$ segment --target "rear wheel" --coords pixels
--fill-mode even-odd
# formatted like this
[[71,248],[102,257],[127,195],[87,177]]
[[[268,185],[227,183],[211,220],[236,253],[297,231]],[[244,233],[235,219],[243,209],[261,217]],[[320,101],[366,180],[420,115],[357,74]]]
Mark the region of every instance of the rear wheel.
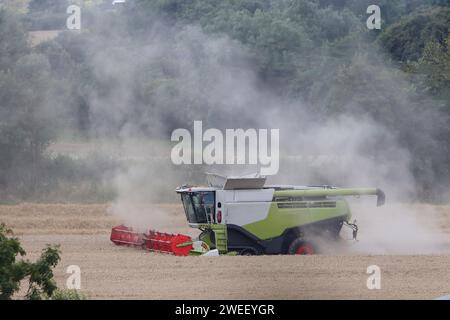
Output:
[[288,253],[294,255],[308,255],[315,254],[316,251],[314,247],[311,243],[306,241],[302,238],[296,238],[290,245],[288,249]]

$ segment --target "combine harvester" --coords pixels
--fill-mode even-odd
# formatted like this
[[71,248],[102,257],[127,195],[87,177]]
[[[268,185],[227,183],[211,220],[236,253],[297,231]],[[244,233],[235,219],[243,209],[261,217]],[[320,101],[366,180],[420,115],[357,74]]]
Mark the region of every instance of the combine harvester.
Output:
[[319,250],[313,240],[319,238],[329,241],[339,241],[342,227],[346,226],[352,229],[355,240],[359,229],[356,224],[351,222],[351,212],[345,197],[350,196],[373,195],[377,196],[377,205],[382,206],[385,201],[385,194],[378,188],[338,188],[327,186],[284,186],[280,185],[266,186],[264,177],[252,177],[230,178],[208,174],[208,187],[182,186],[175,191],[181,195],[181,199],[189,226],[201,230],[200,236],[195,241],[189,236],[156,232],[138,233],[125,226],[113,227],[110,240],[118,245],[141,247],[151,251],[173,254],[179,256],[209,254],[212,250],[221,254],[255,255],[268,254],[314,254]]

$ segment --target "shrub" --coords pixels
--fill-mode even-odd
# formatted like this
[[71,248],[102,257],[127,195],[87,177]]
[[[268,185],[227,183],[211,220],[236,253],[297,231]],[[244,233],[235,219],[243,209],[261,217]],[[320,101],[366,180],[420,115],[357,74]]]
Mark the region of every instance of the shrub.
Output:
[[18,238],[14,237],[12,231],[6,227],[3,223],[0,226],[0,300],[9,300],[20,288],[20,281],[28,279],[28,289],[25,298],[32,300],[39,300],[48,296],[52,296],[57,288],[53,275],[52,269],[56,266],[60,259],[60,252],[58,246],[48,246],[43,250],[39,259],[33,263],[27,260],[23,259],[18,260],[18,257],[23,257],[27,254],[22,247]]
[[59,289],[54,291],[54,292],[50,298],[50,300],[86,300],[86,297],[82,294],[76,290],[73,289],[69,290],[61,290]]

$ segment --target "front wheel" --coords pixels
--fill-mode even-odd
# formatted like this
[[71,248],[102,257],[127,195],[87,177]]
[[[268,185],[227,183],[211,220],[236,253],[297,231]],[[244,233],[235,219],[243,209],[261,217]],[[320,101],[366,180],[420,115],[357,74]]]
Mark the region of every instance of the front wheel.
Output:
[[248,248],[249,249],[244,249],[241,251],[240,251],[239,255],[246,256],[251,256],[260,254],[256,251],[256,250]]
[[315,249],[313,245],[309,242],[306,241],[302,238],[296,238],[290,245],[288,249],[288,253],[294,255],[308,255],[315,254]]

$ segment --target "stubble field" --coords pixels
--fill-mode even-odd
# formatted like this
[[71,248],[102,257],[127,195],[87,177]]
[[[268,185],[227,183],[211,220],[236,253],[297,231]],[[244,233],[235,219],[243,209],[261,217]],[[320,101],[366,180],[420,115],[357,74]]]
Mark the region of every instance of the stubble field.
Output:
[[[12,206],[0,206],[0,221],[7,223],[21,240],[29,258],[34,260],[46,244],[61,244],[62,260],[54,272],[59,286],[64,288],[67,277],[66,270],[69,265],[78,265],[81,269],[81,280],[82,292],[90,299],[431,299],[450,293],[450,254],[412,255],[365,255],[357,254],[343,255],[331,254],[308,256],[269,256],[247,257],[240,256],[202,257],[177,257],[113,245],[109,240],[110,227],[120,222],[109,213],[109,205],[45,204],[23,204]],[[195,235],[199,232],[187,227],[181,207],[177,205],[162,205],[157,208],[167,214],[166,225],[160,226],[161,231],[176,232]],[[366,270],[369,265],[378,265],[381,270],[381,290],[369,290],[366,285],[367,277]],[[450,206],[437,207],[440,227],[450,235]]]

